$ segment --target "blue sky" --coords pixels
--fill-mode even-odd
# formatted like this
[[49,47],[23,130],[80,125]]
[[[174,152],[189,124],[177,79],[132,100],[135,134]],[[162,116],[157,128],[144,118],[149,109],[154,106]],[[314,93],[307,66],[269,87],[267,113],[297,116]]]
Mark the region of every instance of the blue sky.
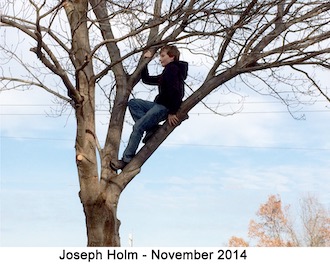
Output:
[[[119,206],[118,217],[122,223],[120,231],[123,246],[128,246],[128,234],[133,234],[134,246],[224,246],[232,235],[247,238],[248,225],[261,204],[272,194],[279,194],[284,204],[298,205],[300,198],[308,193],[315,194],[321,203],[330,208],[330,190],[329,163],[330,141],[328,136],[330,125],[327,121],[330,115],[329,104],[321,98],[319,102],[303,108],[307,120],[294,120],[284,106],[269,98],[251,94],[246,100],[242,113],[227,117],[211,114],[201,105],[191,111],[190,118],[177,128],[174,132],[147,162],[138,176],[131,182],[122,195]],[[79,187],[74,157],[75,120],[69,110],[62,116],[55,118],[49,116],[53,103],[52,98],[44,92],[34,90],[25,92],[9,91],[0,93],[1,116],[1,213],[0,246],[86,246],[86,235],[83,211],[78,196]],[[107,116],[99,112],[97,122],[100,138],[105,134]],[[124,141],[128,138],[130,127],[125,124]],[[216,98],[211,96],[209,103]]]

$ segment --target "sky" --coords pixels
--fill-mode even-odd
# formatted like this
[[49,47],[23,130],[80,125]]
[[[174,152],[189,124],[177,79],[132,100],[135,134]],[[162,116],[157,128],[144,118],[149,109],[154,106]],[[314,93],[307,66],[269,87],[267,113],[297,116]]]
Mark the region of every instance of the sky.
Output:
[[[279,195],[285,205],[291,204],[297,219],[299,200],[308,194],[315,195],[326,208],[330,208],[330,179],[329,175],[330,153],[330,121],[330,103],[321,97],[313,104],[303,106],[295,116],[305,115],[305,119],[299,120],[292,117],[285,106],[273,98],[253,93],[239,81],[231,82],[232,87],[243,85],[240,91],[247,96],[240,113],[227,116],[213,114],[202,105],[197,105],[189,114],[189,119],[182,123],[167,139],[142,168],[141,172],[127,187],[121,196],[117,215],[121,222],[120,233],[122,246],[129,246],[128,237],[133,236],[133,246],[193,246],[214,247],[227,245],[230,236],[239,236],[247,239],[249,221],[255,218],[260,205],[271,195]],[[87,242],[84,214],[78,195],[79,187],[75,158],[74,140],[76,126],[73,112],[69,109],[62,115],[56,116],[58,108],[54,103],[54,98],[45,92],[37,89],[25,91],[0,91],[0,156],[0,246],[31,247],[49,246],[53,247],[86,246]],[[221,101],[227,103],[218,107],[219,112],[239,109],[238,98],[220,91],[207,97],[208,105],[215,106]],[[98,111],[96,125],[101,142],[107,132],[107,112]],[[194,57],[185,55],[184,59],[193,65],[189,71],[190,76],[204,76]],[[316,72],[319,78],[329,90],[328,72]],[[121,153],[128,139],[131,127],[125,123]],[[33,61],[36,57],[31,53],[22,53]],[[138,93],[144,99],[151,99],[150,94]]]
[[[122,246],[128,246],[128,236],[133,235],[133,246],[224,246],[231,236],[240,236],[248,240],[247,234],[249,221],[254,218],[260,204],[265,203],[269,195],[278,194],[284,203],[297,208],[300,199],[307,194],[314,194],[324,206],[330,208],[330,180],[328,173],[330,142],[328,135],[330,123],[326,121],[330,114],[327,101],[322,100],[304,109],[306,120],[295,120],[286,110],[284,106],[272,99],[251,95],[238,115],[224,117],[207,112],[202,105],[192,110],[189,119],[176,129],[143,167],[141,172],[122,193],[118,210],[118,217],[122,223],[120,230]],[[79,188],[74,149],[75,123],[74,117],[70,111],[59,117],[51,116],[53,104],[50,95],[35,89],[30,91],[20,92],[15,90],[0,93],[1,117],[1,213],[0,246],[86,246],[86,238],[84,216],[78,195]],[[106,129],[101,112],[97,122],[100,133]],[[127,140],[131,127],[126,124],[123,138]]]

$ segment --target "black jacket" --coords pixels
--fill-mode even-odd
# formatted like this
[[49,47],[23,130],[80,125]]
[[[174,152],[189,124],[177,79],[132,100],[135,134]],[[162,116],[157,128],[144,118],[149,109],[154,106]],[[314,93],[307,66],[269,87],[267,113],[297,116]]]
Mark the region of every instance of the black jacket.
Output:
[[147,67],[144,68],[142,72],[142,79],[143,83],[150,85],[158,85],[159,93],[156,97],[154,101],[159,104],[163,105],[169,110],[169,114],[175,114],[180,107],[184,94],[184,81],[187,77],[188,69],[188,63],[183,61],[175,61],[166,65],[163,71],[160,75],[154,76],[150,76]]

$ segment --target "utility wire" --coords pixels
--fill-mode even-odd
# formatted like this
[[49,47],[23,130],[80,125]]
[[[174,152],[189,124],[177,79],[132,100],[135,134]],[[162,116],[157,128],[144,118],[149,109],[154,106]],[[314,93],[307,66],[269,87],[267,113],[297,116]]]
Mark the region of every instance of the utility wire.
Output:
[[[54,114],[40,113],[0,113],[0,116],[57,116],[69,116],[73,114],[69,114],[63,113],[58,114],[52,113]],[[289,112],[284,110],[280,110],[278,111],[245,111],[247,112],[242,111],[237,113],[229,112],[218,112],[224,115],[228,115],[235,114],[235,115],[240,114],[285,114]],[[316,110],[306,110],[290,111],[293,113],[330,113],[330,109],[320,109]],[[212,112],[192,112],[188,114],[191,115],[214,115],[214,113]],[[96,115],[100,116],[104,116],[109,115],[108,111],[104,110],[96,110],[96,112],[108,112],[106,113],[96,113]]]
[[[217,105],[240,104],[282,104],[282,102],[280,101],[249,101],[239,102],[229,101],[227,102],[207,102],[207,104],[213,105]],[[60,105],[53,103],[55,104],[0,104],[1,107],[26,107],[24,106],[31,107],[53,107],[58,106]],[[306,104],[324,103],[328,103],[328,101],[324,99],[324,100],[307,101],[302,101],[299,103]],[[101,106],[99,104],[95,106],[97,107]]]
[[[265,146],[251,146],[235,145],[231,145],[209,144],[193,144],[171,143],[165,143],[164,146],[176,146],[197,147],[207,147],[228,148],[235,148],[256,149],[265,149],[282,150],[286,150],[307,151],[330,151],[330,148],[318,148],[296,147],[287,147]],[[75,139],[63,138],[51,138],[29,137],[23,137],[5,136],[1,136],[0,138],[3,139],[31,140],[50,141],[72,141]]]
[[[56,110],[53,109],[54,113],[49,114],[47,113],[0,113],[0,116],[57,116],[70,116],[71,114],[64,113],[60,113],[56,114]],[[55,107],[59,105],[54,104],[1,104],[0,106],[1,108],[24,107]],[[276,111],[239,111],[238,114],[277,114],[288,113],[288,110],[280,110]],[[296,110],[292,109],[292,113],[325,113],[330,112],[329,108],[324,109],[306,110],[301,109],[294,111]],[[255,105],[259,104],[281,104],[281,101],[253,101],[251,102],[244,102],[243,104]],[[96,115],[109,115],[109,110],[101,107],[105,105],[96,105]],[[220,102],[216,103],[206,103],[209,105],[225,106],[232,105],[237,105],[242,104],[237,102]],[[189,115],[207,115],[214,114],[213,112],[190,112]],[[317,100],[312,103],[327,103],[327,100]],[[222,112],[219,110],[223,115],[230,115],[234,112]],[[301,103],[311,103],[307,101]]]

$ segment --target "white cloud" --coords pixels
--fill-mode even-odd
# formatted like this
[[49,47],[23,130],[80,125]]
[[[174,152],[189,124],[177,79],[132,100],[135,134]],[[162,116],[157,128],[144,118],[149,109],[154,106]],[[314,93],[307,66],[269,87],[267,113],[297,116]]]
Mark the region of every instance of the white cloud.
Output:
[[[281,118],[277,115],[247,114],[241,113],[231,116],[225,117],[213,114],[203,108],[202,106],[198,106],[191,111],[190,118],[181,125],[177,130],[169,143],[176,144],[194,144],[217,145],[250,146],[273,146],[277,140],[275,127],[281,126]],[[249,107],[245,112],[253,111],[254,107]],[[208,114],[197,114],[200,113],[204,113],[208,112]],[[263,111],[261,108],[259,111]]]

